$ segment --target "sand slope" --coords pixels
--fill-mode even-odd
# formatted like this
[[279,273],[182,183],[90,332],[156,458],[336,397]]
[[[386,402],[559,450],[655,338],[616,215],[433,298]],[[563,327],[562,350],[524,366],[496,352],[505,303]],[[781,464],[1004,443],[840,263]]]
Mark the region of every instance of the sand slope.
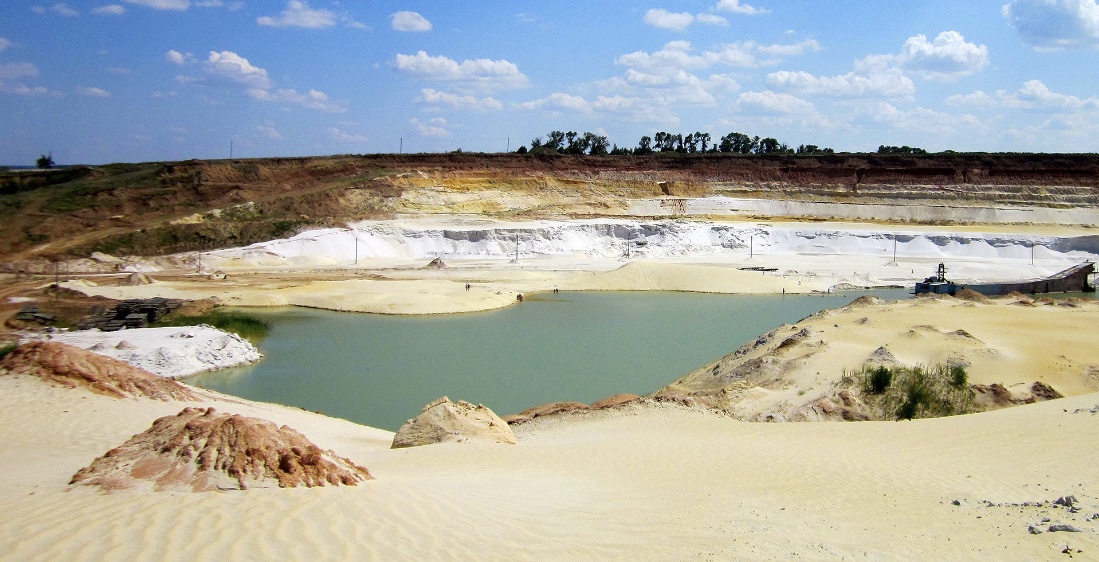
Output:
[[[108,493],[66,485],[70,476],[108,448],[147,428],[152,419],[177,412],[180,404],[112,399],[48,386],[26,377],[2,377],[0,389],[0,557],[13,560],[234,559],[714,559],[990,559],[1051,559],[1067,544],[1091,557],[1099,553],[1098,522],[1086,520],[1099,509],[1099,453],[1091,444],[1099,434],[1099,393],[977,415],[899,423],[803,424],[752,424],[672,406],[633,406],[624,411],[536,420],[517,428],[518,446],[442,445],[390,451],[391,434],[288,408],[212,396],[203,402],[224,411],[261,417],[296,428],[323,448],[335,448],[378,478],[354,488],[263,489],[229,493]],[[1043,517],[1082,528],[1084,533],[1028,533]],[[1013,504],[1050,501],[1073,494],[1084,509],[1076,515],[1049,505],[1034,507]]]

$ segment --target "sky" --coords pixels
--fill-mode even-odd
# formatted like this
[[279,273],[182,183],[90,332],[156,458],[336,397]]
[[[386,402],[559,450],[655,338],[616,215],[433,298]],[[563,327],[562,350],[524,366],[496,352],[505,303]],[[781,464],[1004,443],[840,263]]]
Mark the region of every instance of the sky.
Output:
[[715,139],[732,131],[777,139],[789,145],[810,144],[853,152],[876,150],[879,145],[907,145],[937,151],[1099,152],[1099,7],[1094,0],[841,1],[777,0],[642,0],[423,2],[371,0],[71,0],[67,2],[6,0],[0,24],[0,165],[29,165],[49,151],[58,164],[180,160],[343,154],[513,150],[552,130],[593,132],[622,147],[635,147],[642,134],[708,132]]

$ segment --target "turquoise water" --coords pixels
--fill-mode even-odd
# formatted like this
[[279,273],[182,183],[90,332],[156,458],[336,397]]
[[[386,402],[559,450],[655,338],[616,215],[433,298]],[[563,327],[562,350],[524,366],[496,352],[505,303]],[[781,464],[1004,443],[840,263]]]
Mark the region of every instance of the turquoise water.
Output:
[[[259,346],[266,358],[256,365],[192,377],[189,383],[250,399],[296,406],[392,431],[441,395],[487,405],[500,415],[514,414],[533,406],[556,401],[591,402],[618,393],[648,394],[785,323],[792,323],[820,310],[845,305],[862,293],[822,296],[746,296],[659,292],[591,292],[532,295],[522,304],[491,312],[456,315],[420,316],[381,316],[298,308],[248,311],[270,321],[271,333]],[[908,298],[908,289],[871,292],[887,299]]]

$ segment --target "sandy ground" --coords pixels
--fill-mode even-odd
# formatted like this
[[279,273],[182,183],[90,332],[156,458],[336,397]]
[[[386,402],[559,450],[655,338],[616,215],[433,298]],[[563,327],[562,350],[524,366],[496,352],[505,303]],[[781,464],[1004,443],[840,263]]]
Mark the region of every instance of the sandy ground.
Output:
[[[983,414],[910,422],[752,424],[708,413],[667,406],[637,406],[621,411],[534,422],[518,428],[519,445],[441,445],[390,451],[391,434],[289,408],[213,397],[204,402],[224,411],[262,417],[296,428],[317,443],[367,467],[377,479],[354,488],[262,489],[228,493],[110,493],[66,484],[74,472],[162,416],[178,412],[186,404],[114,399],[56,388],[23,377],[0,377],[0,557],[7,560],[365,559],[557,560],[572,559],[719,560],[1056,559],[1067,545],[1076,558],[1093,559],[1099,552],[1096,523],[1088,520],[1099,508],[1099,450],[1089,445],[1099,439],[1099,395],[1093,394]],[[1046,502],[1073,494],[1083,510],[1075,514]],[[1064,522],[1084,532],[1028,532]]]
[[[535,420],[516,428],[518,445],[441,445],[391,451],[391,433],[287,407],[256,403],[208,393],[204,405],[283,423],[370,470],[377,479],[357,487],[209,493],[111,493],[66,485],[73,473],[164,415],[174,414],[189,404],[116,399],[51,387],[30,378],[0,377],[0,560],[234,559],[513,560],[629,559],[634,560],[880,560],[1097,559],[1099,550],[1099,436],[1099,395],[1081,381],[1077,396],[982,414],[906,422],[748,424],[716,413],[666,405],[635,405],[619,410]],[[422,269],[422,261],[380,260],[350,268],[308,266],[230,269],[225,280],[163,272],[152,285],[119,288],[109,277],[71,280],[69,287],[110,297],[216,297],[226,303],[256,306],[296,305],[388,313],[458,312],[512,305],[517,293],[550,290],[686,290],[728,292],[824,291],[838,284],[905,285],[931,274],[937,261],[929,258],[890,260],[881,256],[789,254],[780,256],[630,260],[582,257],[448,262],[447,269]],[[963,329],[1004,354],[1070,356],[1075,340],[1055,337],[1067,329],[1087,334],[1095,313],[1052,325],[1041,317],[1045,308],[1004,307],[1001,332],[987,332],[962,309],[933,323],[943,331]],[[848,320],[831,320],[830,349],[857,348],[871,327],[898,334],[920,321],[904,310],[887,308],[859,315],[870,319],[864,330],[844,329]],[[1008,278],[1063,269],[1064,259],[1008,260],[976,257],[955,266],[970,277]],[[915,360],[935,354],[914,341],[896,353]],[[999,339],[1009,328],[1030,339],[1029,347]],[[1051,502],[1073,495],[1082,510],[1074,513]],[[1072,524],[1082,532],[1049,532],[1050,524]],[[741,271],[745,266],[776,267],[776,272]],[[978,368],[973,377],[995,376]]]

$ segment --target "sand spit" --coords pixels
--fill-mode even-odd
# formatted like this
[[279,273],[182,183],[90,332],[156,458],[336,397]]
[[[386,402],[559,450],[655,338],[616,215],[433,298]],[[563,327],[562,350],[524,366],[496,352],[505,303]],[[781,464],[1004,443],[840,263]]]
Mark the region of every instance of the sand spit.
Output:
[[0,360],[0,374],[31,376],[68,388],[82,388],[100,394],[117,398],[148,398],[165,401],[190,401],[198,399],[196,394],[181,384],[156,376],[122,361],[56,342],[37,342],[22,345]]
[[186,377],[203,372],[250,364],[262,359],[262,354],[249,342],[234,334],[208,326],[148,328],[132,329],[109,332],[94,330],[55,332],[44,336],[49,340],[86,349],[97,354],[114,358],[157,375],[173,379]]
[[154,421],[151,428],[109,451],[75,474],[70,483],[99,486],[107,490],[127,489],[149,482],[155,491],[192,491],[241,490],[274,486],[285,488],[327,486],[353,486],[372,478],[367,470],[329,451],[324,451],[293,429],[256,418],[219,413],[212,408],[186,408],[177,415],[163,417]]
[[500,418],[490,409],[482,405],[474,405],[465,401],[451,402],[448,397],[443,397],[426,405],[418,416],[409,420],[399,428],[394,437],[392,448],[396,449],[451,442],[458,443],[480,442],[489,443],[516,444],[516,438],[506,422]]
[[973,397],[960,393],[958,406],[975,411],[1099,391],[1099,356],[1090,327],[1099,311],[1099,300],[1038,301],[1019,295],[995,299],[921,298],[887,303],[865,296],[841,309],[822,311],[794,325],[783,326],[656,393],[656,397],[719,408],[739,418],[754,421],[802,421],[836,419],[892,419],[889,411],[881,410],[859,376],[862,366],[921,367],[930,373],[936,366],[964,368]]

